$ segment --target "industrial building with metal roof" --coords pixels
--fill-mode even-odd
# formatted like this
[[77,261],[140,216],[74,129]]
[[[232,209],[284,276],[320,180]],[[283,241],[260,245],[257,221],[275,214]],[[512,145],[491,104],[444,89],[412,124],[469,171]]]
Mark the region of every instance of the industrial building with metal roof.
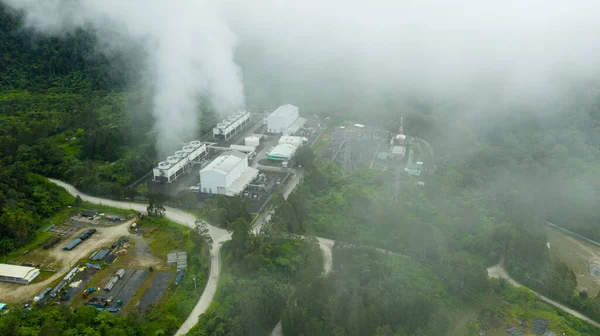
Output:
[[40,270],[32,267],[21,266],[6,264],[0,264],[0,281],[17,283],[24,284],[28,284],[40,274]]
[[298,107],[290,104],[286,104],[279,107],[269,115],[266,119],[267,128],[267,132],[271,133],[290,134],[294,134],[303,126],[306,121],[304,118],[300,118],[298,112]]
[[272,160],[285,161],[289,160],[292,158],[298,147],[291,144],[285,143],[277,145],[273,150],[272,150],[268,153],[267,158]]
[[224,153],[215,159],[200,171],[200,177],[201,191],[205,193],[214,194],[221,194],[231,196],[238,194],[258,175],[258,170],[248,166],[248,156],[238,151],[232,151]]

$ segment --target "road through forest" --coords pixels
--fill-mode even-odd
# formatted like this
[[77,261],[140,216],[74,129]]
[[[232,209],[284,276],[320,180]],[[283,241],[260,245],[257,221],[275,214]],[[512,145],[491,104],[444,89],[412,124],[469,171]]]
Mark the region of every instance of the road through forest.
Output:
[[[188,317],[180,327],[175,335],[185,335],[198,321],[198,317],[206,311],[213,299],[216,292],[221,270],[220,259],[220,249],[223,243],[231,238],[231,234],[227,231],[223,229],[215,227],[206,223],[209,233],[213,240],[213,245],[211,251],[211,265],[208,279],[204,290],[199,300]],[[143,213],[147,211],[147,205],[138,203],[117,201],[90,196],[79,191],[71,185],[61,181],[53,179],[48,179],[52,182],[64,188],[73,196],[80,196],[82,200],[95,204],[105,205],[117,208],[135,210]],[[197,217],[179,209],[166,206],[165,217],[179,224],[194,228]]]
[[[231,239],[231,235],[228,231],[218,228],[206,223],[209,233],[213,240],[213,246],[211,250],[211,265],[208,282],[198,302],[186,320],[177,331],[176,335],[185,335],[198,321],[198,317],[206,311],[213,299],[216,292],[221,269],[220,264],[220,249],[222,244]],[[135,210],[141,212],[146,212],[147,205],[138,203],[117,201],[90,196],[80,192],[70,184],[54,179],[48,179],[52,182],[64,188],[73,196],[79,195],[83,200],[95,204],[105,205],[117,208]],[[197,217],[176,208],[166,207],[165,217],[175,222],[193,228]],[[332,268],[332,248],[335,241],[328,239],[317,237],[320,249],[323,253],[324,273],[330,272]],[[600,324],[584,315],[536,292],[531,291],[542,300],[554,306],[599,328]],[[503,267],[503,259],[498,265],[488,268],[488,277],[504,278],[515,287],[523,286],[510,277]],[[294,176],[283,192],[285,199],[302,179],[302,172],[294,172]],[[269,210],[258,219],[253,229],[254,233],[259,233],[262,225],[270,219],[273,210]],[[276,336],[282,335],[281,330],[281,322],[279,322],[271,335]]]
[[[591,324],[600,329],[600,323],[597,322],[575,310],[561,304],[538,293],[528,288],[533,294],[543,301],[548,303],[557,308]],[[509,275],[504,268],[502,259],[500,263],[487,269],[489,277],[494,278],[501,278],[506,280],[512,285],[517,288],[521,287],[525,287],[512,278]]]

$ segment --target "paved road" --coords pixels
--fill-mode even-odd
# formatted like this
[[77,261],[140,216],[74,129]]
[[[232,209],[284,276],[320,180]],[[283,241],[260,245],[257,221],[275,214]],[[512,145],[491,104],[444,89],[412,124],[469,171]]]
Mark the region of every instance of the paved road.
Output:
[[[215,295],[220,274],[220,249],[223,243],[231,238],[231,234],[227,231],[210,225],[206,222],[209,233],[213,240],[213,246],[211,250],[211,266],[208,280],[205,288],[198,302],[186,320],[180,327],[175,335],[185,335],[197,322],[199,316],[207,310]],[[52,182],[64,188],[73,196],[80,196],[82,200],[92,203],[97,204],[105,205],[117,208],[135,210],[141,212],[146,212],[147,205],[138,203],[117,201],[105,199],[87,195],[79,191],[71,185],[61,181],[53,179],[48,179]],[[191,228],[195,226],[196,217],[186,212],[179,209],[166,206],[165,217],[179,224],[187,226]]]
[[[283,196],[286,200],[289,195],[295,188],[301,180],[303,176],[303,172],[301,171],[292,169],[290,170],[293,175],[292,179],[288,183],[282,193]],[[262,226],[270,220],[274,210],[270,209],[262,214],[257,220],[254,224],[252,229],[255,234],[259,234]]]
[[[563,305],[536,292],[530,289],[529,289],[535,296],[559,309],[585,321],[599,328],[600,328],[600,324],[577,311]],[[489,277],[506,279],[510,284],[516,287],[525,287],[513,279],[509,275],[504,268],[502,262],[487,269]]]
[[[207,284],[200,299],[186,320],[175,335],[185,335],[197,322],[199,316],[207,310],[215,295],[220,274],[220,249],[222,244],[231,238],[231,234],[225,230],[206,224],[213,241],[213,247],[211,251],[211,267]],[[146,211],[146,204],[108,200],[83,194],[71,185],[55,179],[48,179],[54,183],[63,187],[73,196],[79,195],[83,200],[91,203],[105,205],[125,209],[131,209],[142,212]],[[166,217],[182,225],[193,227],[196,219],[193,215],[179,209],[166,207]],[[599,328],[600,324],[584,315],[536,292],[531,291],[542,300]],[[332,267],[332,247],[335,241],[318,237],[319,244],[324,256],[324,274],[330,272]],[[503,259],[498,265],[488,268],[488,277],[504,278],[515,287],[523,286],[510,277],[503,267]],[[283,192],[283,196],[287,197],[300,181],[302,176],[302,172],[296,172],[294,177]],[[271,217],[272,209],[255,223],[254,231],[259,232],[262,225]],[[276,336],[281,335],[281,323],[278,324],[272,334]]]

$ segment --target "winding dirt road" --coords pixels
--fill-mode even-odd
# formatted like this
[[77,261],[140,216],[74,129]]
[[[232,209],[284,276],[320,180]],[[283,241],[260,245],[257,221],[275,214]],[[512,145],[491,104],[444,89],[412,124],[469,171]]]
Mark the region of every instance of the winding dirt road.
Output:
[[[227,231],[210,225],[206,222],[209,233],[213,240],[213,245],[211,251],[211,266],[207,283],[205,288],[199,300],[188,317],[180,327],[175,335],[185,335],[191,328],[197,324],[199,316],[207,310],[215,295],[221,270],[220,263],[220,249],[223,243],[231,238],[231,234]],[[147,206],[143,204],[110,200],[87,195],[79,191],[71,185],[61,181],[53,179],[48,179],[52,182],[64,188],[73,196],[80,196],[82,200],[95,204],[105,205],[117,208],[135,210],[141,212],[147,212]],[[179,224],[193,228],[195,225],[196,217],[186,212],[176,208],[166,207],[165,217]]]
[[[555,307],[560,309],[599,328],[600,328],[600,324],[577,311],[563,305],[536,292],[528,288],[533,294],[543,301],[548,303]],[[502,263],[500,263],[487,269],[489,277],[494,278],[501,278],[506,280],[515,287],[525,287],[513,279],[509,275],[504,268]]]
[[[213,240],[213,246],[211,250],[211,265],[208,282],[198,302],[186,320],[180,327],[175,335],[185,335],[191,328],[197,324],[199,316],[207,310],[211,303],[216,292],[221,269],[220,264],[220,249],[223,243],[231,239],[231,235],[228,231],[218,228],[206,223],[209,233]],[[64,188],[73,196],[79,196],[85,201],[95,204],[105,205],[117,208],[135,210],[143,213],[147,210],[145,204],[110,200],[87,195],[79,191],[71,185],[55,179],[48,179],[52,182]],[[197,217],[176,208],[166,207],[165,217],[177,223],[193,228]],[[317,237],[323,256],[324,275],[332,270],[332,248],[336,241],[328,239]],[[572,315],[600,328],[600,324],[586,316],[574,310],[544,296],[536,292],[532,291],[540,299]],[[488,277],[507,279],[510,284],[516,287],[523,287],[518,282],[511,278],[504,268],[502,259],[498,265],[488,268]],[[286,198],[301,180],[301,173],[297,173],[282,194]],[[263,224],[270,219],[272,209],[261,217],[252,230],[258,234]],[[275,336],[282,336],[282,328],[280,321],[270,335]]]

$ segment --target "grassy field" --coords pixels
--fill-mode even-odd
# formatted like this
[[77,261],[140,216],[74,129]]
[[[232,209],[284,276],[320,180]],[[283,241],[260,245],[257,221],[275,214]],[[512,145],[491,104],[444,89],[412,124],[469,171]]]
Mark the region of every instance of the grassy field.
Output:
[[600,290],[600,277],[595,277],[590,274],[590,263],[597,263],[600,267],[600,247],[594,245],[564,233],[556,229],[548,227],[546,231],[549,247],[550,256],[554,259],[560,260],[566,263],[571,270],[576,274],[578,285],[578,290],[585,290],[592,296],[596,296]]

